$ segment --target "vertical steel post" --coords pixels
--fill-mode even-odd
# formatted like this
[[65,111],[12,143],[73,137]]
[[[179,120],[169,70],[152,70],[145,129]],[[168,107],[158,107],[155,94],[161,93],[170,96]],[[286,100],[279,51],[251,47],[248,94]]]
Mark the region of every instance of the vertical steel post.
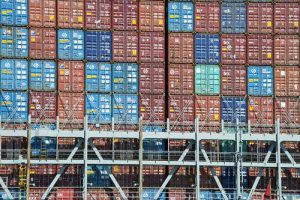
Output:
[[236,160],[236,186],[237,198],[239,199],[241,196],[241,189],[240,191],[241,184],[240,186],[241,178],[241,173],[240,156],[240,138],[241,140],[239,124],[239,119],[236,119],[236,138],[236,150],[235,154]]
[[27,159],[26,176],[26,198],[27,200],[29,199],[30,185],[30,167],[31,151],[31,116],[29,113],[28,117],[27,132]]
[[87,170],[88,164],[87,166],[88,156],[88,139],[87,135],[88,127],[88,118],[86,115],[84,118],[84,169],[83,186],[83,200],[86,200],[87,198]]
[[275,128],[276,126],[276,136],[277,150],[276,154],[277,172],[277,200],[281,200],[282,198],[282,188],[281,171],[281,155],[280,138],[280,122],[279,117],[276,121]]
[[143,191],[143,141],[142,124],[142,116],[139,120],[139,199],[142,199]]
[[196,200],[200,200],[200,170],[199,161],[200,163],[199,154],[200,149],[199,146],[201,141],[199,139],[199,118],[198,116],[195,120],[195,153],[196,159],[195,157],[196,167],[196,196]]

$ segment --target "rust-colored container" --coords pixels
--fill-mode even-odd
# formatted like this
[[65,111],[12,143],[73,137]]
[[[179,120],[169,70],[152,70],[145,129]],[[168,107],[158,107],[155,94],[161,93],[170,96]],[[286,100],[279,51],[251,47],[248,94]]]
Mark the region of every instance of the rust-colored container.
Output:
[[170,63],[193,63],[194,59],[194,38],[192,33],[170,33],[168,39],[169,37],[168,54],[168,58]]
[[195,2],[195,30],[196,32],[200,32],[207,33],[207,32],[212,33],[216,33],[220,31],[220,4],[217,2]]
[[221,63],[224,64],[232,64],[236,65],[241,64],[246,64],[246,37],[245,35],[237,34],[225,34],[221,36]]
[[84,66],[83,62],[75,61],[59,61],[58,64],[58,90],[60,91],[73,92],[83,92],[84,90]]
[[300,68],[298,67],[275,67],[274,72],[275,96],[300,96]]
[[119,31],[115,31],[114,33],[113,31],[113,60],[116,62],[137,62],[138,60],[138,33],[134,31],[129,31],[123,32]]
[[83,28],[84,26],[84,0],[57,0],[58,8],[57,14],[58,20],[58,27],[61,28]]
[[52,92],[32,92],[30,93],[29,104],[29,112],[31,116],[31,119],[33,123],[55,123],[56,119],[56,112],[57,104],[56,97],[56,93]]
[[275,61],[275,65],[298,65],[299,63],[299,36],[295,35],[278,35],[274,37],[275,42],[274,47]]
[[268,35],[250,34],[248,37],[248,64],[251,65],[272,65],[273,57],[273,37],[270,35]]
[[224,95],[246,95],[247,87],[247,80],[246,73],[247,75],[246,67],[244,66],[223,65],[221,68],[221,94]]
[[295,34],[299,33],[299,23],[300,7],[299,3],[276,3],[274,6],[274,32],[277,33],[291,34]]
[[110,30],[111,28],[111,17],[112,1],[110,0],[85,0],[85,27],[88,29],[93,29]]
[[30,57],[34,59],[55,59],[56,57],[56,30],[53,28],[30,28],[30,40],[29,45],[30,53]]
[[169,94],[193,94],[194,92],[194,69],[193,65],[189,64],[170,64],[168,68],[169,73],[168,78],[169,90]]
[[[166,177],[166,171],[167,171],[165,166],[143,166],[143,186],[146,187],[160,187],[163,183]],[[155,160],[155,156],[160,156],[159,154],[163,153],[161,152],[155,152],[153,156]],[[152,158],[150,157],[151,155],[147,156],[149,157],[148,159]]]
[[165,92],[165,67],[163,63],[141,63],[139,69],[139,77],[140,75],[139,83],[140,81],[139,88],[139,92],[142,94],[164,94]]
[[139,116],[143,118],[143,121],[145,121],[145,125],[152,124],[156,125],[160,124],[164,124],[166,122],[165,109],[166,105],[165,100],[165,95],[152,95],[144,94],[140,96],[139,105]]
[[[174,175],[173,176],[173,180],[169,183],[170,185],[170,187],[188,188],[195,183],[195,167],[193,166],[180,166],[176,174]],[[170,166],[169,171],[171,171],[173,167],[171,167]],[[181,190],[184,191],[185,191],[185,189]],[[191,199],[193,199],[192,197]]]
[[113,0],[112,9],[112,28],[115,30],[137,30],[138,28],[138,1],[136,0]]
[[30,26],[39,27],[55,27],[56,25],[56,0],[29,0],[29,24]]
[[139,56],[140,62],[164,62],[165,58],[165,46],[164,33],[160,32],[141,32],[139,36],[140,36],[139,41]]
[[272,3],[249,3],[248,6],[247,16],[248,30],[249,33],[272,33],[273,29],[273,7]]
[[139,4],[139,29],[142,31],[158,31],[163,32],[165,27],[165,5],[164,1],[156,1],[150,0],[148,1],[140,1]]
[[192,95],[169,95],[169,102],[168,107],[170,123],[172,124],[171,129],[176,129],[178,125],[186,126],[190,126],[194,124],[194,118],[195,120],[194,113],[194,96]]

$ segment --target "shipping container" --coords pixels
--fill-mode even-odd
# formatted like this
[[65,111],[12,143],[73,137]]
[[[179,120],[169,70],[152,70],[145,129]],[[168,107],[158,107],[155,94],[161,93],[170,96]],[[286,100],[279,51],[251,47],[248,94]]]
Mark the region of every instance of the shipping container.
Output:
[[189,64],[170,64],[168,68],[169,72],[168,79],[169,90],[169,94],[193,94],[194,92],[194,84],[195,86],[194,79],[194,69],[193,65]]
[[33,27],[56,27],[56,0],[29,0],[29,25]]
[[111,28],[112,22],[111,14],[112,16],[111,8],[112,10],[112,1],[110,0],[85,0],[85,27],[88,29],[93,29],[110,30]]
[[[221,182],[224,189],[235,189],[236,187],[236,168],[234,167],[222,167],[221,178],[222,181]],[[243,167],[241,171],[241,181],[243,188],[248,188],[248,180],[249,176],[248,175],[248,171],[246,167]],[[231,199],[230,197],[229,199]],[[233,198],[232,200],[234,200]]]
[[[142,200],[153,200],[159,190],[160,189],[150,188],[145,188],[143,189]],[[167,196],[166,192],[162,192],[158,198],[158,200],[163,200],[167,198]]]
[[252,127],[269,126],[273,126],[274,122],[274,118],[273,104],[273,99],[270,97],[249,97],[248,104],[248,118],[250,122]]
[[223,119],[225,123],[234,124],[236,124],[238,119],[239,123],[246,123],[247,121],[247,105],[246,98],[244,97],[222,97],[222,121]]
[[298,132],[299,133],[299,128],[298,129],[297,126],[299,127],[300,122],[300,103],[299,98],[295,97],[276,97],[275,100],[275,120],[277,120],[279,119],[281,124],[281,128],[286,129],[291,129],[295,128]]
[[278,96],[300,96],[300,68],[298,67],[275,67],[274,72],[275,95]]
[[[191,186],[195,184],[195,167],[193,166],[180,166],[176,173],[176,174],[173,175],[172,179],[173,180],[169,182],[170,188],[177,188],[182,189],[184,195],[190,195],[192,194],[188,194],[188,188],[193,187]],[[169,168],[169,173],[170,173],[173,167],[174,166],[170,167]],[[185,198],[181,199],[184,200]],[[189,199],[188,197],[187,199]],[[192,199],[191,197],[190,199]]]
[[[56,155],[56,151],[57,141],[55,138],[45,137],[33,137],[31,140],[31,156],[34,157],[40,157],[41,155],[46,156],[53,157]],[[49,166],[43,166],[43,167],[42,173],[38,173],[42,175],[44,171],[48,173],[45,173],[46,176],[49,175],[52,170],[51,171],[49,170],[48,172],[47,168]],[[54,166],[55,168],[57,167],[55,166]],[[57,170],[53,171],[56,172],[56,171]]]
[[169,31],[180,32],[192,32],[194,28],[194,6],[193,2],[168,2],[168,29]]
[[194,96],[192,95],[169,95],[168,101],[168,111],[169,115],[168,116],[172,125],[172,128],[177,125],[181,125],[185,126],[185,125],[189,126],[194,124],[194,118],[195,120],[194,113]]
[[[196,199],[195,194],[195,193],[192,189],[184,188],[177,187],[173,187],[169,189],[168,190],[168,198],[166,199],[175,200],[179,200],[192,199]],[[201,198],[202,197],[201,195],[203,191],[202,192],[201,190],[200,195],[199,195],[201,200],[207,198]]]
[[275,33],[294,34],[298,34],[299,32],[299,23],[300,7],[298,3],[276,3],[274,6],[274,31]]
[[86,95],[85,112],[88,118],[88,123],[93,124],[104,124],[111,123],[112,114],[111,113],[112,104],[111,103],[111,95],[109,94],[104,94],[90,93]]
[[86,31],[86,35],[85,36],[86,40],[85,49],[85,55],[87,60],[90,61],[96,61],[107,62],[111,60],[111,42],[112,44],[111,32],[105,31]]
[[88,167],[87,165],[88,175],[88,186],[93,187],[112,187],[113,184],[109,176],[109,172],[110,174],[112,170],[111,167],[107,167],[99,165],[89,165]]
[[245,66],[236,66],[228,65],[225,65],[221,66],[221,94],[224,95],[230,95],[234,96],[241,95],[241,96],[246,95],[247,89],[247,76],[246,78],[247,71]]
[[247,16],[246,8],[246,4],[242,3],[236,3],[236,1],[234,2],[226,3],[222,3],[221,6],[221,27],[222,33],[245,33],[246,31],[246,14]]
[[0,7],[1,10],[0,19],[1,24],[5,25],[14,26],[24,26],[28,25],[28,0],[5,0],[1,2]]
[[40,91],[52,91],[56,90],[57,74],[57,67],[55,62],[53,61],[39,60],[31,60],[30,65],[29,86],[31,90]]
[[152,1],[143,1],[139,2],[139,30],[142,31],[155,31],[164,32],[165,30],[165,5],[164,1],[156,1],[150,0]]
[[[167,170],[165,166],[144,166],[143,169],[143,186],[144,188],[149,187],[153,188],[153,186],[157,188],[161,186],[166,178],[166,176]],[[150,155],[145,158],[151,160],[156,160],[160,158],[161,157],[161,153],[159,152],[165,151],[165,148],[162,148],[162,145],[165,145],[164,141],[159,139],[154,139],[156,140],[147,140],[143,142],[143,146],[146,151],[150,152]],[[145,155],[146,154],[142,155],[145,156]]]
[[270,66],[248,66],[248,95],[259,96],[272,96],[273,94],[273,68]]
[[219,35],[215,34],[196,34],[195,37],[195,63],[200,64],[218,64],[220,61],[220,39]]
[[28,29],[20,27],[2,27],[0,28],[1,40],[1,52],[0,56],[5,57],[17,57],[19,58],[28,57]]
[[166,107],[165,97],[164,95],[160,95],[142,94],[144,95],[140,95],[139,111],[139,115],[143,120],[144,126],[153,125],[163,125],[166,121],[165,111]]
[[158,62],[164,62],[165,60],[165,40],[164,33],[160,32],[141,32],[139,35],[139,61],[143,63],[148,62],[153,62],[151,63]]
[[128,31],[126,32],[117,31],[113,32],[113,61],[118,62],[137,62],[138,60],[138,42],[139,38],[138,37],[138,33],[133,31],[129,32]]
[[58,64],[58,90],[60,91],[73,92],[83,92],[84,90],[84,81],[85,83],[84,76],[84,63],[80,61],[59,61]]
[[30,34],[29,47],[30,51],[29,52],[29,56],[34,59],[55,59],[56,57],[56,30],[53,28],[30,28]]
[[139,69],[139,73],[140,77],[139,82],[139,92],[142,94],[164,94],[165,92],[165,65],[162,63],[141,63]]
[[77,1],[69,0],[57,0],[57,24],[59,28],[83,28],[84,26],[84,0],[75,0]]
[[195,30],[196,32],[207,33],[207,32],[212,33],[219,33],[220,31],[220,6],[219,2],[195,2]]
[[115,30],[128,30],[126,31],[133,30],[137,30],[138,28],[138,1],[136,0],[113,0],[112,5],[112,20],[113,18],[112,24],[112,28]]
[[117,124],[138,124],[138,109],[139,105],[138,100],[138,95],[128,94],[114,94],[113,97],[112,101],[113,105],[113,116],[116,123]]
[[278,35],[274,37],[274,48],[275,60],[274,58],[275,65],[298,65],[299,63],[299,36],[295,35]]
[[138,73],[138,64],[130,63],[114,63],[112,67],[113,80],[112,91],[116,93],[137,93],[138,91],[138,82],[139,78]]
[[220,94],[220,67],[217,65],[196,65],[195,68],[195,94],[208,95],[215,95]]
[[247,13],[248,13],[247,17],[248,25],[248,33],[261,33],[265,34],[274,32],[273,31],[273,7],[272,3],[266,3],[268,2],[262,3],[251,3],[251,1],[248,5],[248,9]]
[[246,36],[245,35],[237,34],[223,34],[221,37],[221,63],[224,64],[236,64],[234,65],[241,64],[246,64],[246,40]]
[[91,62],[87,62],[85,68],[85,88],[87,92],[101,92],[108,93],[112,91],[112,73],[111,64],[109,63]]
[[28,88],[28,61],[26,60],[12,59],[2,59],[4,60],[0,60],[1,66],[1,77],[0,75],[1,83],[1,90],[27,90]]
[[193,63],[194,61],[194,38],[193,34],[189,33],[170,33],[168,37],[168,59],[170,63]]

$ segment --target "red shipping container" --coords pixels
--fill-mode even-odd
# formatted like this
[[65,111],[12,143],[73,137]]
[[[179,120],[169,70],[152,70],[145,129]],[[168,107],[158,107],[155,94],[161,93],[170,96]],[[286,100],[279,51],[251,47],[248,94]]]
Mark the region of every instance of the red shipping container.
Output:
[[193,65],[189,64],[170,64],[168,68],[169,72],[168,79],[169,89],[169,93],[172,94],[193,94],[194,92],[194,69]]
[[222,66],[221,69],[221,94],[224,95],[232,95],[237,96],[242,95],[246,95],[247,89],[247,80],[246,73],[247,75],[246,67],[244,66],[230,66],[226,65],[228,66]]
[[56,0],[29,0],[29,24],[30,26],[39,27],[55,27],[56,25]]
[[278,35],[274,37],[275,41],[275,48],[274,46],[275,61],[274,61],[276,65],[298,65],[299,63],[299,36],[293,35]]
[[83,92],[84,90],[84,79],[85,81],[84,74],[84,64],[83,62],[75,61],[59,61],[58,64],[58,90],[60,91],[73,92]]
[[33,123],[55,123],[56,121],[56,110],[57,104],[56,97],[56,93],[52,92],[32,92],[30,93],[29,106],[29,112],[31,116],[31,119]]
[[299,33],[299,23],[300,7],[299,3],[276,3],[274,7],[275,11],[274,18],[274,31],[275,33],[294,34]]
[[196,2],[195,5],[195,31],[198,32],[203,32],[208,33],[206,32],[212,33],[216,33],[220,31],[220,4],[217,2]]
[[271,97],[249,97],[248,108],[248,119],[250,120],[251,126],[255,126],[254,127],[258,126],[267,125],[271,126],[274,124],[273,111],[273,98]]
[[113,33],[113,60],[116,62],[137,62],[138,60],[138,33],[133,31],[126,32],[116,31],[114,32]]
[[248,6],[248,13],[247,17],[248,27],[248,32],[251,33],[272,33],[273,29],[273,7],[272,3],[249,3]]
[[253,35],[251,33],[248,37],[248,64],[251,65],[272,65],[273,57],[273,37],[270,35],[259,35],[257,34]]
[[[41,188],[31,187],[30,190],[29,195],[29,199],[32,200],[38,200],[42,199],[43,194],[46,192],[46,188]],[[47,196],[47,199],[52,200],[56,200],[56,197],[54,193],[53,192],[49,192],[51,193]]]
[[165,58],[165,46],[164,33],[160,32],[142,32],[140,33],[139,44],[139,56],[140,62],[164,62]]
[[245,35],[237,34],[225,34],[221,36],[221,60],[222,64],[246,64],[246,37]]
[[69,199],[77,200],[82,199],[82,191],[78,191],[74,188],[58,188],[56,189],[56,193],[57,197],[56,200],[71,200]]
[[140,77],[139,82],[140,80],[139,87],[139,92],[142,94],[164,94],[165,92],[165,67],[163,63],[141,63],[139,69],[139,75]]
[[168,58],[170,63],[193,63],[194,59],[194,37],[192,33],[170,33],[168,39],[169,37],[169,41],[168,50],[169,48]]
[[146,125],[151,124],[156,124],[154,125],[163,124],[166,122],[165,109],[165,96],[163,95],[152,95],[148,94],[150,95],[142,95],[140,96],[139,111],[140,117],[142,117]]
[[300,68],[298,67],[275,67],[274,72],[275,96],[300,96]]
[[112,1],[110,0],[85,0],[85,11],[86,9],[85,15],[86,19],[85,20],[85,25],[87,29],[93,29],[110,30],[111,28],[111,17]]
[[[171,124],[175,126],[180,125],[186,126],[185,125],[189,126],[194,124],[194,118],[195,120],[194,113],[194,96],[192,95],[169,95],[169,100],[168,104],[169,118]],[[171,127],[171,129],[172,129],[177,127]]]
[[30,41],[29,45],[30,53],[30,57],[34,59],[55,59],[56,57],[56,30],[53,28],[30,28]]
[[58,19],[58,27],[61,28],[83,28],[84,26],[84,0],[57,0],[58,6],[58,11],[57,15]]
[[165,5],[164,1],[141,1],[139,4],[139,29],[142,31],[159,31],[163,32],[165,27]]
[[114,30],[137,30],[138,28],[138,1],[136,0],[113,0],[112,16],[113,22],[112,21],[112,26]]
[[[162,185],[166,178],[167,168],[166,166],[143,166],[143,187],[159,187]],[[160,156],[162,156],[158,154],[162,154],[162,152],[155,152],[154,159]],[[152,153],[152,152],[148,156],[148,158],[149,160]],[[151,160],[153,160],[152,158]]]

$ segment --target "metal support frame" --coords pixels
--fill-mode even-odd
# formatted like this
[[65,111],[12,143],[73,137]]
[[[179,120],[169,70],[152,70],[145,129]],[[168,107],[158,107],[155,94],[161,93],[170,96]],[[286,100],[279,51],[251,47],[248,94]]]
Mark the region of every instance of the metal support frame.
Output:
[[198,140],[199,132],[199,119],[198,117],[195,121],[195,129],[196,129],[195,133],[196,137],[195,148],[195,154],[196,170],[195,182],[196,184],[196,198],[197,200],[200,199],[200,164],[199,166],[200,158],[200,141]]
[[5,193],[10,200],[13,200],[14,199],[12,195],[8,189],[8,188],[4,182],[1,176],[0,178],[0,184],[3,189],[4,189]]
[[87,198],[87,171],[88,163],[87,165],[88,157],[88,140],[86,136],[88,127],[87,120],[86,116],[84,119],[84,131],[85,129],[84,134],[85,132],[84,137],[85,135],[84,140],[84,167],[83,184],[83,199],[86,200]]
[[142,127],[142,118],[140,118],[139,121],[139,139],[140,137],[139,142],[139,199],[142,199],[143,193],[143,135],[142,130],[143,132]]
[[236,119],[237,121],[236,134],[235,132],[236,138],[236,151],[235,155],[236,163],[236,188],[237,198],[240,199],[241,199],[241,167],[241,154],[240,141],[241,143],[240,137],[241,139],[240,135],[241,133],[239,127],[239,121],[240,120]]
[[277,187],[276,189],[277,193],[277,200],[281,200],[282,198],[282,190],[281,169],[281,150],[280,133],[280,124],[279,117],[275,126],[277,139],[276,157],[277,169],[277,179],[276,183]]

